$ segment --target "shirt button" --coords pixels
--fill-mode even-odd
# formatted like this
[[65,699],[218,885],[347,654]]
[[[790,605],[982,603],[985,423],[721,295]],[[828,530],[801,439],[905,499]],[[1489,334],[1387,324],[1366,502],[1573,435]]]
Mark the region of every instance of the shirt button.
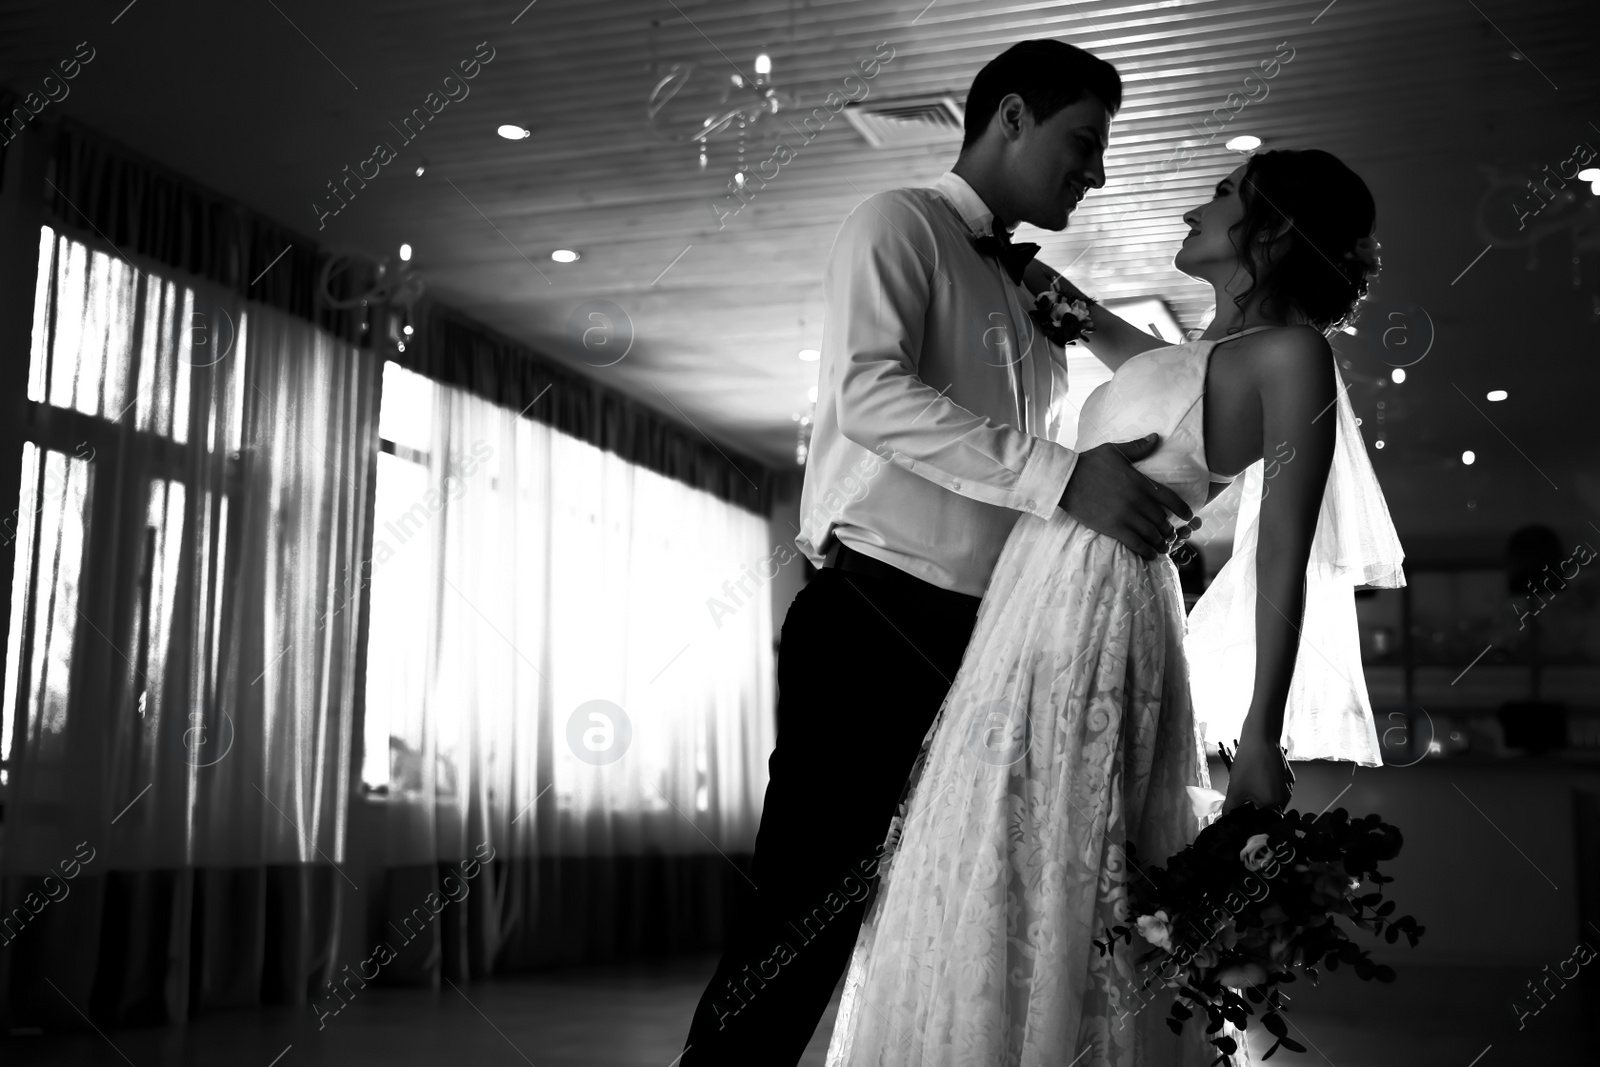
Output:
[[951,488],[956,491],[959,491],[961,488],[961,482],[958,480],[953,480],[951,484]]

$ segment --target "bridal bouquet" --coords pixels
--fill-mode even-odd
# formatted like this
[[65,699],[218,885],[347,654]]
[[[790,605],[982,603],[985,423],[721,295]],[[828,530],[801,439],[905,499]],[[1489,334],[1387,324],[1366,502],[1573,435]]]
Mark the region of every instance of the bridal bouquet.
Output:
[[[1393,981],[1394,969],[1374,962],[1347,935],[1339,917],[1393,944],[1403,935],[1414,948],[1424,930],[1411,916],[1394,917],[1395,902],[1383,900],[1383,886],[1393,880],[1379,873],[1378,865],[1397,856],[1403,842],[1399,830],[1373,814],[1354,820],[1342,808],[1316,815],[1260,809],[1247,804],[1220,817],[1162,867],[1141,865],[1131,841],[1127,846],[1129,867],[1143,873],[1128,884],[1129,913],[1135,922],[1110,928],[1095,943],[1103,955],[1112,953],[1118,941],[1131,945],[1136,934],[1148,946],[1135,961],[1155,967],[1143,988],[1158,984],[1177,990],[1167,1025],[1176,1033],[1199,1012],[1206,1016],[1209,1041],[1220,1053],[1214,1064],[1233,1065],[1239,1042],[1222,1031],[1225,1021],[1242,1032],[1259,1006],[1262,1026],[1277,1039],[1262,1058],[1270,1058],[1280,1046],[1299,1053],[1306,1048],[1288,1035],[1280,986],[1303,974],[1315,984],[1320,971],[1349,967],[1363,980]],[[1221,794],[1190,788],[1198,807],[1220,808]]]

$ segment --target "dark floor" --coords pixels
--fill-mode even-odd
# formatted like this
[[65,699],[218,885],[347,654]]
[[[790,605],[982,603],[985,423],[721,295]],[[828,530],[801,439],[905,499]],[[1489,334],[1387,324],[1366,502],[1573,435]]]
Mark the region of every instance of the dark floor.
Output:
[[[589,1067],[669,1067],[679,1054],[690,1013],[714,960],[698,957],[668,963],[563,971],[429,991],[367,988],[320,1032],[308,1008],[214,1013],[183,1027],[125,1029],[98,1036],[16,1036],[0,1040],[0,1062],[10,1067],[41,1065],[309,1067],[393,1067],[398,1064],[469,1064],[475,1067]],[[1350,973],[1331,976],[1320,989],[1299,988],[1290,1018],[1312,1051],[1302,1056],[1279,1052],[1272,1067],[1530,1067],[1600,1064],[1600,1000],[1574,982],[1518,1032],[1510,1003],[1534,968],[1407,968],[1391,986],[1359,982]],[[822,1067],[832,1010],[808,1050],[802,1067]]]

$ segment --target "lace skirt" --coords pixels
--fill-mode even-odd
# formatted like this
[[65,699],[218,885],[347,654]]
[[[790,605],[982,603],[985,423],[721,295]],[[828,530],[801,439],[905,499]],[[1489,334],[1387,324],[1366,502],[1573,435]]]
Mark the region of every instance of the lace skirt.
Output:
[[1185,615],[1175,566],[1165,557],[1150,563],[1058,511],[1049,522],[1027,515],[1019,519],[998,562],[959,673],[926,739],[890,832],[879,885],[856,946],[827,1059],[829,1067],[1015,1065],[1019,1067],[1198,1067],[1214,1059],[1195,1020],[1177,1037],[1165,1025],[1171,995],[1139,990],[1144,978],[1130,963],[1142,945],[1103,957],[1091,942],[1126,915],[1126,885],[1140,874],[1127,864],[1123,841],[1133,839],[1142,862],[1161,863],[1197,833],[1185,786],[1210,783],[1191,711],[1182,646]]

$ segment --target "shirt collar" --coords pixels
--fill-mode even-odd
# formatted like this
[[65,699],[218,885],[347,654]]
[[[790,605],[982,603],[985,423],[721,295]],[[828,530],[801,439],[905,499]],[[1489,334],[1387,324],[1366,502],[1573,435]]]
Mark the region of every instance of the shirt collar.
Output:
[[976,236],[989,235],[994,224],[994,214],[968,182],[953,171],[948,171],[933,183],[932,188],[947,200]]

